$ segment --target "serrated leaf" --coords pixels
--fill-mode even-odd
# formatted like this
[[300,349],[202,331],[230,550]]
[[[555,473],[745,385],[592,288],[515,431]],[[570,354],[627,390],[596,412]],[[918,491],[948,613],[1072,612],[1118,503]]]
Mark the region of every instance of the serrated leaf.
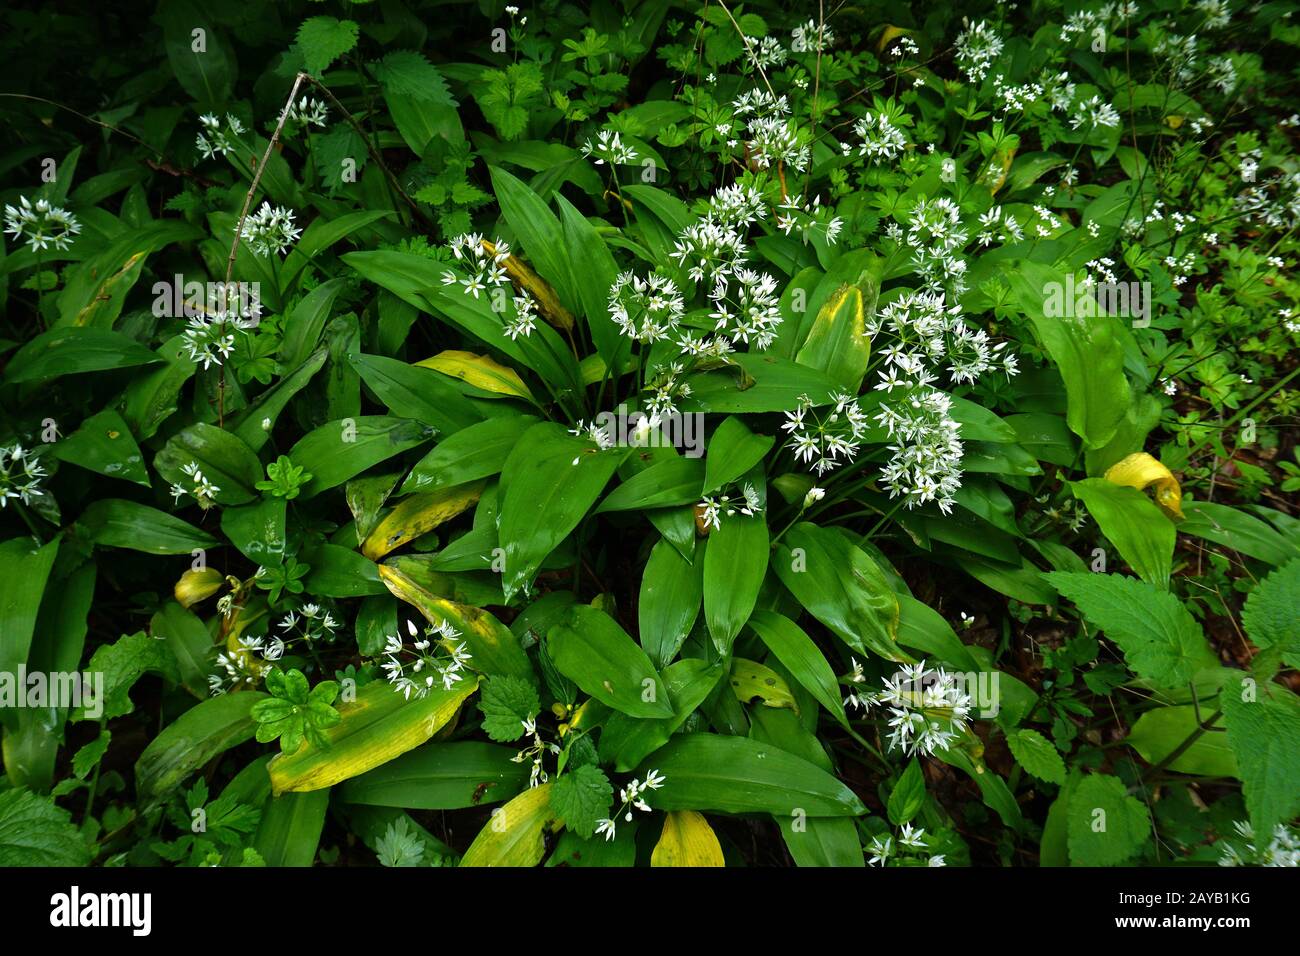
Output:
[[1040,733],[1027,727],[1010,732],[1007,736],[1007,742],[1016,760],[1025,771],[1043,781],[1060,784],[1064,784],[1066,779],[1066,768],[1060,754],[1052,743]]
[[1123,782],[1114,776],[1102,774],[1089,774],[1072,789],[1068,804],[1068,844],[1071,863],[1077,866],[1109,866],[1121,863],[1136,855],[1150,837],[1151,829],[1147,808],[1134,797],[1128,796]]
[[552,783],[550,802],[555,816],[568,828],[584,838],[592,837],[596,824],[607,816],[613,796],[612,786],[603,772],[595,765],[584,765],[562,775]]
[[482,727],[491,739],[502,743],[515,741],[525,734],[525,722],[536,717],[541,706],[536,689],[527,681],[511,675],[499,675],[483,682],[479,706],[484,716]]
[[55,805],[53,801],[24,789],[10,789],[0,793],[0,867],[77,867],[89,865],[91,857],[90,850],[81,834],[73,824],[69,813]]
[[1229,743],[1237,760],[1248,812],[1256,833],[1270,833],[1277,823],[1289,820],[1300,812],[1300,698],[1290,691],[1274,683],[1259,684],[1244,676],[1225,685],[1220,697]]
[[359,30],[357,23],[351,20],[342,20],[329,16],[316,16],[304,20],[297,31],[297,43],[302,53],[307,71],[319,77],[333,62],[356,46]]
[[1086,618],[1101,629],[1109,639],[1122,649],[1127,662],[1136,673],[1163,688],[1183,687],[1200,671],[1219,665],[1194,618],[1174,595],[1132,578],[1117,575],[1082,572],[1054,572],[1044,575],[1061,594],[1073,601]]
[[1300,613],[1296,612],[1300,604],[1300,559],[1293,559],[1264,578],[1246,600],[1241,616],[1243,625],[1252,642],[1261,648],[1278,648],[1284,661],[1293,667],[1300,667]]

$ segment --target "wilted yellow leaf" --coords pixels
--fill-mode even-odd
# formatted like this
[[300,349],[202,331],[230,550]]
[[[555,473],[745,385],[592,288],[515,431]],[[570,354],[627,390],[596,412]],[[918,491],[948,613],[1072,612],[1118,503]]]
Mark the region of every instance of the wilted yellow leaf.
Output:
[[531,867],[540,862],[545,852],[544,830],[554,817],[550,806],[550,782],[524,791],[493,812],[490,818],[459,862],[461,867]]
[[363,543],[361,550],[364,555],[372,560],[377,560],[397,548],[463,512],[478,501],[484,485],[483,480],[430,492],[408,496],[377,524]]
[[719,841],[704,817],[696,811],[686,810],[669,812],[666,817],[661,837],[652,853],[651,862],[652,867],[724,867],[725,863]]
[[[514,255],[509,255],[503,264],[507,274],[515,284],[525,290],[536,301],[539,311],[553,325],[565,330],[571,329],[574,324],[574,317],[561,304],[557,295],[550,285]],[[491,255],[496,256],[496,246],[488,240],[482,240],[483,248]]]
[[1152,485],[1155,489],[1155,502],[1170,516],[1179,519],[1184,517],[1181,507],[1181,489],[1178,481],[1164,464],[1146,452],[1138,452],[1129,455],[1109,468],[1104,475],[1106,480],[1118,485],[1132,487],[1144,491]]
[[746,703],[757,697],[767,706],[775,708],[787,708],[797,712],[798,708],[793,695],[786,681],[774,671],[763,665],[753,661],[737,657],[733,659],[730,675],[728,679],[737,697],[742,703]]
[[381,680],[372,681],[358,690],[354,701],[337,706],[342,718],[339,723],[323,730],[329,746],[319,748],[307,741],[294,754],[279,754],[267,765],[274,794],[322,789],[370,770],[426,742],[454,717],[463,701],[478,688],[478,678],[472,675],[448,690],[436,685],[425,697],[407,699],[393,685]]
[[201,570],[187,570],[174,586],[174,596],[183,607],[189,608],[216,593],[224,584],[224,577],[214,568],[205,568]]
[[531,402],[533,397],[518,373],[487,356],[464,351],[448,350],[415,364],[459,379],[477,388],[496,394],[522,398]]

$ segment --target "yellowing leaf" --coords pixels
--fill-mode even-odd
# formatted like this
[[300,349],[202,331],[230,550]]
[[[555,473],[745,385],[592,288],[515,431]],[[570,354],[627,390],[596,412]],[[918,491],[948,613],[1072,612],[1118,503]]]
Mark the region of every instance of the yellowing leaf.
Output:
[[703,815],[695,811],[684,810],[667,813],[662,833],[659,841],[652,852],[651,863],[652,867],[724,867],[725,863],[719,841]]
[[408,496],[377,524],[363,543],[361,550],[364,555],[372,560],[377,560],[390,552],[463,512],[477,502],[484,486],[482,480],[429,492]]
[[174,586],[174,597],[184,608],[189,608],[216,593],[224,583],[224,577],[214,568],[205,568],[201,570],[187,570]]
[[[574,317],[561,304],[553,288],[517,257],[511,254],[505,260],[504,267],[507,274],[516,285],[524,290],[536,301],[539,310],[551,324],[565,330],[571,329],[574,324]],[[496,247],[492,242],[482,239],[482,245],[489,255],[496,255]]]
[[550,782],[526,790],[495,810],[462,858],[460,867],[531,867],[540,862],[545,852],[544,830],[553,818],[550,802]]
[[877,45],[877,51],[883,51],[891,41],[900,36],[913,32],[909,29],[889,24],[886,24]]
[[339,723],[323,730],[329,746],[319,748],[307,741],[293,754],[279,754],[267,765],[274,794],[318,790],[351,778],[381,765],[426,742],[454,717],[462,702],[478,688],[477,676],[469,676],[448,691],[437,685],[424,697],[407,699],[390,684],[380,680],[371,681],[357,691],[355,701],[337,706],[342,718]]
[[842,387],[855,394],[859,390],[869,362],[870,341],[865,332],[866,315],[875,311],[879,289],[877,261],[864,275],[862,283],[840,286],[822,305],[796,358],[798,364],[820,370]]
[[1171,517],[1179,519],[1185,518],[1181,509],[1181,489],[1178,481],[1164,464],[1146,452],[1138,452],[1129,455],[1109,468],[1104,475],[1106,480],[1118,485],[1131,487],[1144,491],[1150,486],[1155,486],[1155,502]]
[[733,658],[729,681],[737,697],[742,703],[746,703],[757,697],[767,706],[775,708],[785,708],[798,711],[797,705],[788,685],[782,677],[770,668],[756,662],[741,658]]
[[484,674],[510,674],[535,683],[533,667],[517,637],[490,613],[480,608],[455,602],[444,596],[432,593],[393,564],[380,564],[379,571],[382,580],[394,596],[416,607],[429,622],[435,625],[448,621],[460,634],[459,640],[464,641],[472,655],[471,667]]
[[487,356],[463,351],[447,350],[415,364],[461,380],[472,386],[492,393],[534,401],[533,397],[518,373]]

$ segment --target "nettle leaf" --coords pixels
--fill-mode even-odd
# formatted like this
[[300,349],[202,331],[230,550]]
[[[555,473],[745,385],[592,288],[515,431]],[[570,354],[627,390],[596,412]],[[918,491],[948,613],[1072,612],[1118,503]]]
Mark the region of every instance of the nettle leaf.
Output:
[[1300,667],[1300,613],[1296,612],[1300,604],[1300,559],[1293,559],[1264,578],[1247,599],[1241,613],[1242,623],[1251,641],[1261,648],[1278,648],[1284,661],[1292,667]]
[[448,88],[444,78],[437,68],[430,63],[424,55],[414,51],[403,50],[388,53],[374,69],[376,77],[388,92],[453,107],[458,105]]
[[1269,834],[1277,823],[1287,821],[1300,813],[1300,697],[1279,685],[1269,682],[1259,683],[1243,675],[1225,685],[1220,697],[1229,743],[1236,757],[1252,825],[1258,834]]
[[1066,768],[1060,754],[1052,743],[1040,733],[1028,728],[1021,728],[1007,734],[1007,742],[1016,760],[1027,772],[1041,780],[1062,785],[1066,779]]
[[298,30],[297,43],[302,53],[307,71],[318,76],[333,64],[340,57],[354,48],[358,42],[359,30],[357,23],[351,20],[342,20],[329,16],[316,16],[303,21]]
[[91,858],[90,849],[68,812],[56,806],[50,798],[41,796],[24,789],[10,789],[0,793],[0,867],[80,867],[89,865]]
[[498,675],[482,683],[479,707],[484,716],[482,727],[491,739],[502,743],[516,741],[526,732],[525,722],[534,719],[540,710],[540,701],[535,687],[527,681],[510,675]]
[[1113,866],[1128,860],[1137,854],[1151,837],[1151,825],[1147,809],[1142,802],[1128,794],[1122,781],[1116,777],[1103,774],[1089,774],[1076,784],[1069,796],[1067,825],[1069,856],[1072,864],[1078,866]]
[[1200,671],[1217,667],[1218,661],[1192,615],[1174,595],[1132,578],[1117,575],[1082,572],[1055,572],[1044,575],[1062,595],[1072,600],[1087,619],[1102,630],[1108,638],[1120,647],[1132,670],[1162,688],[1182,688]]
[[562,775],[552,783],[550,801],[554,814],[568,828],[584,838],[594,835],[596,824],[607,816],[613,797],[613,789],[606,775],[595,765],[584,765]]

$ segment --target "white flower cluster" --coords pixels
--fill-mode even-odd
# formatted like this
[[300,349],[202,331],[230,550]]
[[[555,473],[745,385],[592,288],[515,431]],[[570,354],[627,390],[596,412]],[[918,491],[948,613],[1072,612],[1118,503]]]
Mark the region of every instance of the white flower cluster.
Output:
[[956,297],[966,290],[967,261],[961,253],[969,238],[961,220],[959,206],[947,197],[931,198],[921,197],[911,211],[908,229],[903,239],[913,252],[912,263],[924,281],[926,290],[936,293],[946,291]]
[[[861,140],[856,149],[857,155],[878,163],[883,160],[893,161],[906,147],[906,139],[901,130],[897,128],[883,112],[868,111],[854,123],[853,132]],[[844,155],[850,155],[854,148],[848,144],[840,144]]]
[[529,337],[536,327],[536,302],[526,290],[521,290],[520,294],[511,298],[516,311],[513,317],[506,320],[503,329],[504,334],[513,341],[520,337]]
[[204,476],[197,462],[192,461],[182,467],[182,472],[190,479],[192,487],[188,489],[178,483],[173,483],[170,490],[175,502],[179,503],[180,499],[187,494],[193,497],[204,510],[211,508],[215,503],[215,495],[221,491],[220,487],[214,484]]
[[789,104],[785,96],[775,96],[766,91],[757,89],[744,94],[732,102],[734,116],[745,123],[744,137],[754,167],[765,169],[780,165],[802,172],[806,169],[811,157],[811,147],[791,117]]
[[8,499],[19,499],[24,505],[30,504],[33,499],[45,493],[40,486],[40,482],[46,475],[45,468],[18,443],[0,448],[0,508],[7,507]]
[[1264,183],[1256,184],[1237,197],[1236,204],[1243,216],[1257,223],[1268,227],[1293,229],[1300,225],[1300,172],[1292,172],[1274,177]]
[[[881,706],[889,711],[888,725],[893,729],[887,740],[890,750],[900,750],[910,756],[919,753],[929,756],[937,750],[947,751],[954,740],[966,730],[972,702],[971,697],[962,691],[954,676],[939,668],[927,668],[923,660],[917,664],[903,665],[893,678],[884,680],[882,690],[873,694],[851,693],[847,699],[848,704],[867,710],[874,706]],[[861,683],[865,678],[855,667],[854,682]]]
[[428,626],[421,632],[411,620],[406,623],[412,642],[410,649],[398,635],[389,635],[383,652],[388,659],[381,665],[387,679],[408,701],[413,693],[418,698],[425,697],[439,682],[446,691],[463,679],[463,672],[471,657],[464,642],[458,642],[461,633],[445,619],[436,626]]
[[776,225],[787,237],[794,232],[798,232],[806,244],[813,233],[820,230],[828,244],[836,244],[843,227],[843,220],[836,215],[826,220],[819,195],[810,203],[805,202],[802,194],[790,194],[777,208]]
[[819,26],[816,21],[810,19],[804,23],[794,28],[791,33],[791,51],[798,53],[810,52],[821,53],[830,48],[835,43],[835,36],[831,29],[823,23]]
[[955,42],[957,65],[972,82],[981,82],[986,77],[991,66],[1003,50],[1004,42],[985,21],[981,20],[961,33]]
[[203,314],[192,316],[188,321],[187,327],[182,334],[182,344],[189,359],[207,369],[213,365],[221,366],[234,349],[238,334],[256,326],[259,320],[255,318],[246,319],[231,310],[221,314],[211,316]]
[[323,102],[304,95],[298,102],[290,105],[287,119],[303,126],[313,126],[322,127],[326,126],[328,117],[328,110]]
[[1010,212],[1005,212],[1002,206],[994,206],[979,216],[979,231],[976,240],[980,246],[986,246],[995,241],[1008,242],[1020,242],[1023,238],[1023,231],[1019,223]]
[[480,293],[509,283],[504,264],[511,254],[508,244],[498,239],[493,243],[494,252],[489,253],[480,234],[466,233],[453,238],[448,245],[455,259],[466,267],[467,278],[460,278],[451,270],[444,271],[441,280],[444,285],[461,284],[464,293],[477,299]]
[[643,279],[629,271],[620,274],[610,289],[608,308],[611,316],[624,335],[638,342],[649,344],[667,338],[677,330],[679,321],[684,313],[684,300],[675,283],[669,278],[654,273]]
[[68,250],[73,239],[82,229],[76,217],[62,208],[51,205],[46,199],[40,198],[33,204],[25,197],[20,197],[18,206],[5,205],[5,232],[13,236],[16,241],[25,241],[33,252],[39,252],[52,247],[59,251]]
[[778,38],[769,35],[760,39],[748,38],[747,53],[750,64],[761,71],[771,67],[785,65],[788,55],[786,50]]
[[1077,130],[1084,127],[1091,129],[1102,127],[1111,128],[1118,127],[1120,123],[1120,115],[1111,104],[1104,101],[1097,94],[1086,100],[1080,100],[1074,105],[1073,112],[1069,119],[1071,127]]
[[531,715],[528,719],[521,721],[525,734],[531,735],[532,741],[530,745],[518,751],[511,761],[517,763],[532,761],[529,784],[530,789],[548,782],[549,776],[543,767],[543,759],[546,754],[560,755],[562,751],[558,744],[545,742],[537,730],[535,715]]
[[632,808],[650,813],[651,809],[644,799],[644,795],[647,790],[656,790],[662,787],[666,778],[659,774],[657,770],[650,769],[644,782],[634,779],[620,790],[619,796],[622,806],[612,817],[599,821],[595,829],[596,834],[603,833],[607,841],[611,841],[615,838],[617,817],[623,816],[626,822],[631,822],[633,818]]
[[931,854],[923,858],[921,856],[929,850],[929,842],[925,837],[925,828],[913,828],[910,823],[904,823],[896,837],[874,835],[866,850],[869,856],[868,866],[915,866],[942,867],[946,865],[944,855],[940,854]]
[[592,157],[596,165],[618,165],[635,163],[640,155],[633,147],[626,145],[622,142],[620,133],[607,129],[603,129],[598,132],[595,145],[589,139],[582,144],[581,149],[584,156]]
[[1125,2],[1104,4],[1096,10],[1081,10],[1070,15],[1060,32],[1060,39],[1067,42],[1078,36],[1095,36],[1099,27],[1104,31],[1118,28],[1138,14],[1139,10],[1137,3],[1129,0]]
[[310,645],[320,642],[333,642],[338,623],[331,613],[314,603],[305,603],[295,611],[288,612],[277,625],[283,634],[273,638],[268,643],[268,650],[275,654],[273,658],[269,652],[265,655],[268,660],[274,660],[281,657],[285,648],[300,640]]
[[207,680],[210,695],[216,697],[242,686],[253,687],[271,667],[271,661],[280,657],[273,649],[268,649],[265,636],[245,636],[237,638],[237,648],[219,651],[216,660],[216,671],[208,675]]
[[1283,867],[1300,867],[1300,833],[1283,823],[1276,824],[1267,843],[1257,840],[1253,828],[1249,822],[1239,821],[1233,824],[1241,843],[1228,839],[1219,841],[1220,851],[1219,865],[1227,867],[1244,866]]
[[233,139],[245,131],[238,118],[228,113],[225,117],[225,129],[223,130],[221,122],[215,114],[204,114],[200,116],[201,131],[196,135],[196,149],[206,159],[211,159],[217,155],[226,155],[234,151],[236,145]]
[[284,207],[273,207],[265,200],[256,213],[246,218],[241,233],[241,238],[248,243],[257,255],[266,256],[283,254],[286,249],[300,237],[302,230],[295,226],[295,213]]
[[799,396],[797,409],[785,412],[787,420],[781,427],[789,433],[786,445],[791,448],[796,460],[807,464],[810,469],[821,475],[855,459],[862,440],[871,424],[854,396],[847,393],[833,395],[834,407],[828,414],[820,415],[814,411],[814,404],[807,394]]
[[721,525],[721,518],[724,514],[729,516],[738,512],[750,517],[763,511],[760,497],[753,484],[745,483],[739,496],[721,495],[705,496],[697,506],[702,526],[706,531],[710,528],[719,529]]

